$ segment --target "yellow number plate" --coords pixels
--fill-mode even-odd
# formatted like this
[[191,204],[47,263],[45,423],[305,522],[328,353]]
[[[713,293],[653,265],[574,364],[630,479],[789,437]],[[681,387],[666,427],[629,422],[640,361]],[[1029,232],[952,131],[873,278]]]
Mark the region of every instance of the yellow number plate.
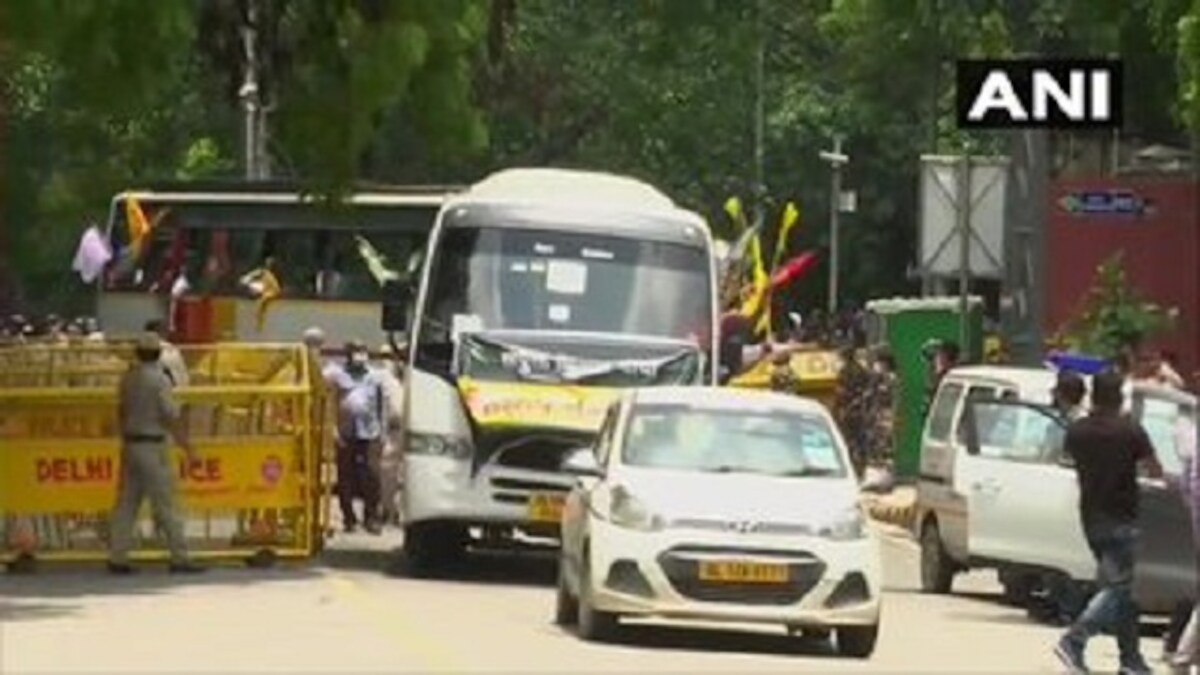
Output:
[[535,522],[561,522],[565,500],[565,496],[552,494],[535,494],[530,497],[529,504],[529,519]]
[[789,580],[789,570],[788,565],[744,562],[704,561],[699,564],[699,577],[701,581],[726,583],[786,584]]

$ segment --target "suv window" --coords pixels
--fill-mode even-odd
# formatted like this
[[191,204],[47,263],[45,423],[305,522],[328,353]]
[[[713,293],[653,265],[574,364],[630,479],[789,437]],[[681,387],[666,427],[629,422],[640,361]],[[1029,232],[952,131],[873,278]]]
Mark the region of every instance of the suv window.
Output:
[[1062,441],[1059,423],[1052,413],[1040,408],[1017,403],[996,401],[973,406],[981,457],[1021,462],[1041,462],[1054,455],[1056,450],[1055,446]]
[[946,382],[939,390],[930,411],[928,425],[928,439],[934,441],[945,441],[949,439],[959,401],[963,391],[963,387],[960,383]]
[[[996,399],[997,389],[989,385],[973,385],[967,390],[966,399],[968,402],[972,401]],[[965,404],[959,412],[956,424],[956,438],[959,443],[964,444],[967,442],[967,429],[964,420],[967,411],[967,407]]]

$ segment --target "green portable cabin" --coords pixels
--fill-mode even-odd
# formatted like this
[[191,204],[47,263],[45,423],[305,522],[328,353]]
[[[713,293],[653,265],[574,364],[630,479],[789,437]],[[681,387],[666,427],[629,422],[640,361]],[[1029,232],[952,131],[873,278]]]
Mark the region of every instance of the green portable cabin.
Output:
[[[923,347],[933,340],[960,341],[960,297],[928,297],[879,299],[868,303],[869,326],[868,337],[871,347],[888,346],[895,359],[899,383],[896,437],[894,441],[895,472],[898,477],[915,477],[919,470],[921,439],[928,402],[928,387],[930,380],[930,365],[923,353]],[[983,349],[983,303],[981,298],[973,295],[968,302],[967,344],[961,344],[961,363],[979,362]]]

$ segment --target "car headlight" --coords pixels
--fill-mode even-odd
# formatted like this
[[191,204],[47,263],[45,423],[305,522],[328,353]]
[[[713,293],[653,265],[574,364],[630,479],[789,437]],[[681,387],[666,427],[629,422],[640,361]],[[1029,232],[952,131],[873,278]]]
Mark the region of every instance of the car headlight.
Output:
[[410,454],[432,456],[444,456],[461,460],[469,459],[473,452],[473,445],[470,439],[466,438],[436,434],[411,433],[407,433],[406,453]]
[[855,507],[844,510],[833,519],[819,529],[819,535],[837,541],[851,541],[865,538],[867,534],[867,525],[866,520],[860,508]]
[[610,505],[610,519],[615,525],[626,528],[644,531],[654,531],[661,530],[664,525],[664,521],[659,515],[654,513],[640,500],[623,487],[617,487],[613,489]]

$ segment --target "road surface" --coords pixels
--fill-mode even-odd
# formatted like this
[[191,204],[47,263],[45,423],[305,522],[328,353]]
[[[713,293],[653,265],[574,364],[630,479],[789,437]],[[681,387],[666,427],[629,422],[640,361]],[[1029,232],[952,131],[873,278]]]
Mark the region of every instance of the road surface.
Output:
[[[898,532],[890,534],[886,550],[887,589],[881,638],[875,656],[867,662],[838,657],[829,646],[784,636],[782,629],[764,628],[687,630],[662,624],[633,625],[616,645],[586,644],[551,623],[554,572],[552,560],[500,556],[474,561],[454,580],[421,580],[406,577],[394,567],[394,538],[342,538],[319,564],[262,570],[223,567],[201,577],[180,579],[153,567],[132,578],[113,578],[95,570],[45,570],[34,576],[0,576],[0,672],[297,672],[497,671],[518,672],[832,672],[1061,672],[1049,650],[1058,630],[1029,622],[1022,611],[1000,605],[994,577],[981,573],[958,579],[955,597],[926,596],[916,591],[916,547]],[[1089,654],[1092,668],[1115,671],[1117,657],[1111,638],[1097,639]],[[1148,659],[1157,659],[1162,642],[1152,637],[1142,641]]]

